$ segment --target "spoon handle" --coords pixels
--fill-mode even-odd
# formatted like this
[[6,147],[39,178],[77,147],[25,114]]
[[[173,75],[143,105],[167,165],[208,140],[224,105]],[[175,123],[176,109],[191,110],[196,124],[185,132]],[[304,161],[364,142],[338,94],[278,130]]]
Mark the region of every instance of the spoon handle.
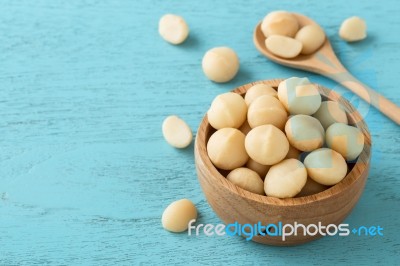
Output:
[[354,93],[373,106],[382,113],[395,122],[400,126],[400,108],[394,103],[378,93],[371,88],[361,82],[353,76],[347,71],[333,74],[328,74],[327,76],[332,79],[336,81]]

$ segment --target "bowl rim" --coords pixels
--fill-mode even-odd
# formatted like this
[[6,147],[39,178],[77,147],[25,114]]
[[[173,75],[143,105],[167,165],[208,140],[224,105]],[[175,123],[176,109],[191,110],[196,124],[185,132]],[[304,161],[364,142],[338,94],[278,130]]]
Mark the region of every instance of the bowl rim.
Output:
[[[322,96],[327,100],[338,101],[345,110],[350,124],[360,129],[364,136],[364,147],[362,151],[350,172],[338,183],[323,191],[316,194],[300,197],[286,198],[282,199],[264,195],[260,195],[250,192],[235,185],[223,176],[212,163],[207,155],[206,142],[207,135],[210,130],[214,130],[208,122],[207,114],[204,115],[197,132],[195,144],[196,167],[199,167],[198,159],[203,163],[207,176],[211,177],[216,184],[220,184],[230,192],[248,200],[268,205],[285,206],[295,206],[307,204],[325,200],[351,189],[352,184],[356,182],[362,175],[366,171],[368,171],[371,154],[371,137],[367,126],[363,118],[353,105],[347,100],[334,91],[314,82]],[[237,93],[243,96],[249,88],[257,84],[264,84],[271,85],[275,90],[284,79],[273,79],[271,80],[262,80],[251,82],[235,88],[232,92]]]

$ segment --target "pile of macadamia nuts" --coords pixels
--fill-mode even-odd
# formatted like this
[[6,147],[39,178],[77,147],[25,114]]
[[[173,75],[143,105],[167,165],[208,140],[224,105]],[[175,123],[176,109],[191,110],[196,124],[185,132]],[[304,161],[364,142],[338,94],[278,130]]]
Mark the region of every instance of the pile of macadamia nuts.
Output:
[[[265,43],[266,48],[276,56],[289,59],[297,57],[299,55],[310,55],[317,51],[323,44],[326,38],[323,29],[317,24],[304,25],[301,27],[295,15],[286,11],[273,11],[266,15],[261,24],[261,30],[266,38]],[[364,20],[355,16],[344,20],[339,31],[339,36],[344,40],[348,42],[359,41],[367,37],[366,32],[367,28]]]
[[211,135],[207,143],[207,153],[214,166],[223,172],[230,171],[225,177],[234,184],[248,191],[258,194],[281,198],[288,198],[298,196],[306,196],[320,192],[339,182],[347,175],[348,169],[347,163],[355,160],[363,150],[364,144],[364,136],[358,128],[348,125],[347,115],[344,109],[338,102],[330,101],[322,101],[317,85],[313,84],[306,78],[293,77],[280,82],[277,91],[269,85],[260,83],[250,87],[244,97],[236,93],[231,92],[220,94],[213,101],[207,113],[207,117],[210,124],[216,131]]
[[261,26],[261,30],[266,38],[265,43],[267,49],[277,56],[284,58],[293,58],[301,54],[306,55],[314,53],[325,41],[325,34],[322,28],[317,24],[306,25],[300,28],[299,23],[294,15],[286,11],[272,11],[263,20]]

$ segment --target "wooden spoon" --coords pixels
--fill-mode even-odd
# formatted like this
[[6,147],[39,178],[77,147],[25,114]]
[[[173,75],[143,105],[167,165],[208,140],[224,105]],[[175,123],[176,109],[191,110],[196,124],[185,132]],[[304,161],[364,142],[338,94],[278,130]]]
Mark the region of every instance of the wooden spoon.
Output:
[[[400,108],[395,104],[369,87],[358,80],[350,74],[348,70],[344,67],[336,56],[330,43],[327,37],[324,43],[315,53],[308,55],[300,55],[291,59],[285,59],[274,55],[265,47],[265,37],[261,29],[261,22],[256,27],[254,33],[253,40],[256,47],[261,53],[271,60],[279,64],[320,74],[334,80],[354,93],[373,106],[399,125],[400,125]],[[294,13],[299,22],[300,27],[311,24],[317,24],[315,22],[306,16]]]

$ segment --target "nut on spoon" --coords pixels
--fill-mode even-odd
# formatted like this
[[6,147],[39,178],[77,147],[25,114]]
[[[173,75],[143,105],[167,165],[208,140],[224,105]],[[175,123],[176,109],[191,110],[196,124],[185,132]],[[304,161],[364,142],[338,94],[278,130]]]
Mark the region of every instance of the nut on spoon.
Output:
[[[268,58],[276,63],[290,67],[317,73],[329,78],[337,82],[348,89],[373,106],[382,113],[395,122],[400,126],[400,108],[395,104],[355,78],[341,63],[335,54],[327,36],[322,46],[315,52],[309,55],[300,55],[291,59],[287,59],[276,56],[267,49],[265,45],[265,37],[261,29],[261,22],[256,27],[254,32],[253,41],[257,49]],[[315,24],[317,23],[302,14],[292,13],[298,20],[300,27],[311,24]]]

